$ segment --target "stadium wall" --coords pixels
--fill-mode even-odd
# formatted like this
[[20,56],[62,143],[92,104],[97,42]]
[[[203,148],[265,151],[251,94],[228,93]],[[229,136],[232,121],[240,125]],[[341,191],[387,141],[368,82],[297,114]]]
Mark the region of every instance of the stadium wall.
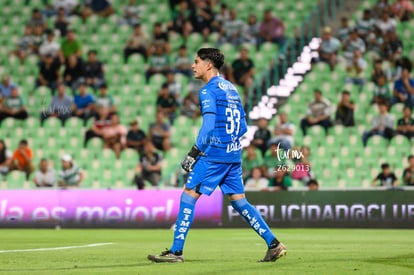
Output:
[[[17,228],[21,227],[40,228],[60,227],[69,228],[171,228],[177,216],[181,190],[147,190],[143,191],[133,190],[1,190],[0,195],[0,227]],[[277,192],[248,192],[247,196],[249,200],[258,210],[272,227],[365,228],[414,228],[414,190],[390,190],[388,191],[319,191],[315,192],[301,191]],[[195,227],[246,227],[245,223],[231,207],[228,200],[224,199],[220,192],[214,192],[210,197],[202,196],[196,208]]]
[[[414,228],[414,191],[401,190],[395,189],[396,190],[372,191],[319,191],[315,192],[301,191],[254,193],[248,193],[249,201],[256,207],[271,227],[334,228]],[[238,227],[245,226],[239,217],[238,213],[233,210],[228,201],[225,201],[223,205],[223,226],[228,227]]]

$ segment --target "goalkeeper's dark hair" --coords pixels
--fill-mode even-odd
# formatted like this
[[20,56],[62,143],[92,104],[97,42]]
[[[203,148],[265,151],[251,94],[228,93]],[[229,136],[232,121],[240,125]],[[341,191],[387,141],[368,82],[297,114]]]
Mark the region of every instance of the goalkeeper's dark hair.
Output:
[[202,49],[198,50],[197,55],[200,59],[204,60],[208,60],[211,61],[211,62],[216,69],[220,70],[224,63],[224,56],[222,52],[218,49],[214,48],[200,48]]

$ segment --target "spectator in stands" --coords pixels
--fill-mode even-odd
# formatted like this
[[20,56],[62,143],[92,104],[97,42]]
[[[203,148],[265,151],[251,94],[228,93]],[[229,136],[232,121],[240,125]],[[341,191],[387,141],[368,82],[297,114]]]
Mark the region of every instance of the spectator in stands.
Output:
[[51,101],[47,109],[41,112],[40,117],[42,127],[45,120],[50,117],[55,117],[61,120],[63,126],[66,120],[71,117],[75,108],[74,101],[72,96],[66,94],[66,87],[63,83],[59,83],[57,89],[57,95],[53,96]]
[[355,28],[350,30],[348,38],[344,41],[342,45],[343,51],[343,55],[347,62],[350,63],[354,61],[355,54],[355,50],[359,50],[362,57],[362,54],[366,51],[366,47],[364,41],[360,38],[359,37],[356,29]]
[[327,134],[330,127],[332,127],[332,124],[330,116],[331,112],[331,103],[326,99],[322,97],[322,92],[316,89],[314,92],[314,102],[309,103],[306,117],[302,119],[300,124],[304,136],[307,134],[307,128],[313,126],[318,125],[322,126]]
[[119,158],[122,150],[126,147],[126,142],[127,128],[121,124],[119,118],[117,114],[112,114],[111,117],[111,122],[109,126],[107,127],[102,128],[102,135],[104,143],[104,148],[108,148],[112,149],[115,153],[116,157]]
[[355,49],[353,55],[351,59],[347,61],[347,65],[346,69],[348,74],[346,80],[347,83],[351,83],[359,86],[359,91],[361,92],[365,83],[365,70],[367,69],[368,65],[368,64],[363,57],[362,53],[359,49]]
[[170,139],[171,133],[170,125],[169,124],[164,122],[164,113],[162,112],[157,112],[156,116],[156,120],[155,123],[151,124],[149,128],[149,135],[148,140],[152,142],[157,149],[163,151],[168,151],[171,147]]
[[343,91],[342,94],[341,99],[337,106],[335,117],[335,122],[346,127],[350,127],[355,126],[354,115],[355,106],[354,102],[350,99],[350,92],[348,91]]
[[274,144],[279,145],[280,148],[286,151],[292,147],[294,143],[294,134],[296,130],[296,126],[292,123],[291,124],[288,120],[287,114],[283,112],[282,111],[279,115],[279,123],[275,124],[273,132],[274,137],[270,139],[268,146],[270,146],[270,144]]
[[88,93],[87,87],[85,83],[84,82],[80,82],[78,88],[78,92],[74,97],[75,110],[73,111],[74,116],[81,118],[84,122],[85,126],[86,124],[88,119],[94,116],[95,99],[91,93]]
[[246,191],[262,191],[267,190],[267,188],[269,184],[269,180],[265,177],[262,174],[262,170],[258,167],[254,167],[252,170],[250,178],[246,180],[245,185],[245,187],[244,185]]
[[372,186],[376,186],[377,182],[379,181],[379,186],[382,186],[386,187],[393,188],[398,186],[398,179],[395,174],[391,170],[390,166],[388,163],[384,163],[382,164],[381,165],[381,172],[374,178],[372,182]]
[[52,55],[48,54],[47,54],[39,64],[39,75],[37,80],[36,81],[36,88],[40,86],[44,86],[48,87],[51,91],[52,95],[54,94],[57,86],[57,84],[60,80],[60,73],[59,75],[60,66],[59,62],[55,59],[54,59]]
[[[81,43],[76,37],[75,31],[71,29],[70,28],[67,32],[66,38],[63,40],[61,46],[62,54],[65,59],[68,58],[71,54],[75,54],[77,57],[81,57],[82,51],[82,45]],[[62,63],[64,63],[64,60],[61,60]]]
[[386,104],[388,106],[390,106],[391,102],[392,96],[388,83],[387,83],[384,75],[380,75],[377,79],[373,92],[373,97],[371,101],[371,103],[377,103],[382,102]]
[[165,52],[163,47],[159,46],[156,46],[154,54],[149,58],[149,64],[148,68],[146,72],[146,80],[148,84],[150,79],[154,74],[160,73],[165,75],[169,70],[170,72],[169,58],[168,54]]
[[147,139],[145,132],[141,129],[140,128],[137,120],[133,120],[130,124],[130,128],[128,131],[126,138],[126,146],[129,148],[135,149],[140,154],[144,153],[143,152],[144,146],[145,141],[146,143],[146,137]]
[[47,27],[47,23],[46,19],[38,8],[34,8],[32,11],[32,15],[28,23],[29,26],[34,27],[41,27],[43,32]]
[[336,37],[342,42],[346,41],[346,39],[348,39],[349,34],[351,30],[350,26],[349,25],[349,21],[347,17],[342,17],[341,20],[341,24],[338,30],[337,31]]
[[8,150],[4,140],[1,139],[0,142],[0,174],[4,180],[6,176],[9,171],[10,166],[12,161],[12,153]]
[[210,33],[212,30],[212,23],[214,19],[214,12],[212,8],[207,2],[208,1],[196,1],[191,9],[191,12],[189,17],[191,24],[194,28],[194,32],[201,33],[203,33],[203,31]]
[[255,70],[254,69],[254,64],[253,60],[249,57],[247,48],[242,48],[240,51],[240,57],[233,61],[232,66],[232,79],[239,85],[244,87],[244,90],[246,94],[248,88],[253,84]]
[[260,118],[258,121],[257,126],[258,124],[258,129],[255,131],[252,143],[261,151],[263,156],[264,156],[267,150],[269,141],[271,138],[271,133],[269,129],[268,128],[268,122],[269,121],[264,118]]
[[374,12],[373,13],[376,17],[380,17],[385,10],[387,13],[391,13],[390,12],[391,5],[389,4],[389,0],[378,0],[373,9]]
[[156,99],[157,112],[159,112],[163,113],[165,117],[169,119],[171,125],[173,125],[176,115],[177,102],[175,96],[170,93],[168,89],[168,84],[164,83],[161,88],[158,94],[157,101]]
[[274,177],[271,178],[269,182],[268,189],[270,191],[280,191],[282,190],[287,191],[290,186],[291,188],[292,184],[292,179],[289,173],[281,166],[282,167],[276,167],[275,171],[274,172]]
[[366,43],[367,49],[369,52],[370,57],[375,60],[380,58],[382,54],[382,46],[384,42],[384,38],[382,36],[380,29],[376,27],[374,27],[374,31],[367,38]]
[[409,72],[411,72],[413,66],[412,62],[408,57],[404,56],[400,58],[402,59],[396,60],[394,67],[395,65],[393,73],[390,75],[392,75],[391,79],[394,81],[395,81],[401,78],[403,69],[408,69]]
[[103,133],[103,129],[110,126],[111,122],[111,116],[108,108],[102,107],[101,107],[97,109],[97,113],[95,114],[93,123],[92,124],[90,129],[89,129],[85,132],[84,147],[86,148],[87,144],[89,140],[95,137],[101,138],[102,140]]
[[403,43],[397,36],[396,32],[394,31],[389,31],[384,37],[384,42],[382,45],[382,57],[393,63],[401,58],[401,56],[403,49]]
[[136,174],[133,181],[137,186],[138,190],[145,189],[145,185],[144,181],[150,182],[152,186],[158,186],[161,180],[162,163],[163,159],[156,151],[154,145],[149,141],[144,144],[144,153],[140,157],[140,161],[136,169]]
[[50,29],[46,29],[45,34],[46,34],[46,38],[40,46],[39,49],[39,54],[41,58],[42,58],[47,55],[52,55],[55,60],[60,62],[63,58],[62,54],[60,50],[60,44],[56,41],[54,31]]
[[58,185],[61,188],[80,187],[80,185],[84,178],[84,174],[80,167],[75,164],[73,160],[71,155],[67,154],[64,154],[61,158],[62,164],[62,168],[59,172],[59,176]]
[[397,134],[405,136],[409,139],[411,139],[414,135],[414,120],[412,117],[412,111],[410,107],[406,106],[405,106],[403,110],[403,117],[398,120],[397,123]]
[[99,60],[97,56],[97,52],[95,50],[91,50],[89,51],[88,52],[88,58],[86,62],[85,63],[85,73],[86,83],[95,90],[103,83],[104,83],[104,72],[105,74],[104,64]]
[[414,155],[410,155],[407,159],[409,166],[404,169],[402,177],[403,179],[403,184],[409,186],[414,186]]
[[69,55],[65,63],[65,68],[63,72],[63,79],[66,85],[67,85],[72,89],[72,93],[75,94],[80,82],[85,81],[84,76],[85,78],[85,67],[82,59],[75,54],[70,54],[72,55]]
[[390,80],[392,76],[391,71],[390,69],[385,70],[382,65],[383,63],[384,62],[380,59],[378,59],[374,61],[374,66],[371,75],[371,81],[375,83],[373,84],[378,84],[378,79],[382,76],[384,76],[384,79],[386,82]]
[[356,29],[359,37],[365,41],[363,42],[368,42],[368,37],[373,33],[375,25],[375,20],[372,18],[370,9],[364,9],[362,18],[358,19],[356,23]]
[[182,102],[182,98],[181,94],[182,90],[181,83],[175,80],[175,76],[173,72],[174,71],[169,71],[166,75],[166,82],[163,84],[167,84],[168,88],[169,94],[175,98],[176,104],[178,107]]
[[4,99],[4,103],[0,106],[0,123],[6,118],[10,117],[15,119],[24,120],[28,118],[28,114],[27,109],[24,103],[23,97],[21,96],[18,87],[13,87],[15,88],[12,88],[10,96],[9,96]]
[[307,187],[308,185],[308,190],[311,191],[315,191],[319,190],[319,184],[317,180],[316,179],[312,179],[308,182]]
[[391,9],[395,18],[402,22],[408,21],[412,18],[413,10],[413,5],[411,1],[409,0],[397,0],[392,4]]
[[32,27],[27,25],[24,30],[24,34],[19,40],[14,51],[12,51],[12,54],[19,58],[21,64],[24,64],[25,60],[26,59],[28,55],[37,53],[36,52],[35,43],[35,38],[33,34],[33,29]]
[[148,44],[148,38],[144,32],[142,32],[141,26],[140,24],[136,24],[135,26],[134,24],[134,30],[130,37],[129,38],[124,48],[124,62],[126,63],[128,62],[128,58],[133,54],[139,54],[143,56],[145,60],[147,60]]
[[99,95],[96,97],[94,106],[96,110],[102,107],[103,107],[108,109],[110,114],[113,114],[117,112],[117,109],[114,103],[113,97],[110,95],[108,95],[108,88],[106,83],[103,83],[99,88]]
[[43,28],[40,26],[36,26],[34,27],[33,28],[33,34],[32,39],[33,37],[33,52],[34,54],[38,54],[38,51],[40,46],[43,42],[44,38],[43,33]]
[[172,12],[172,19],[173,20],[168,23],[168,30],[176,33],[181,35],[184,39],[187,39],[190,34],[193,30],[193,27],[190,21],[190,17],[191,11],[188,6],[188,2],[189,1],[183,0],[178,3],[178,4],[177,8]]
[[123,15],[121,19],[120,20],[120,24],[127,24],[131,26],[135,26],[135,25],[140,23],[141,18],[144,11],[143,6],[137,4],[135,0],[128,0],[128,3],[124,6],[123,7]]
[[85,22],[88,17],[89,17],[94,14],[95,14],[102,17],[108,17],[112,15],[115,11],[113,7],[110,0],[85,0],[81,12],[82,17]]
[[266,42],[270,42],[277,43],[281,48],[285,43],[286,39],[285,34],[285,25],[283,21],[279,18],[273,16],[271,8],[264,11],[263,20],[260,26],[260,33],[259,44]]
[[395,31],[396,29],[396,21],[392,18],[390,16],[388,12],[387,11],[383,11],[381,17],[376,20],[375,26],[379,29],[382,36],[386,35],[388,31]]
[[237,14],[235,10],[231,8],[230,13],[230,17],[228,20],[224,21],[224,25],[222,27],[220,31],[219,44],[223,44],[228,43],[232,44],[237,47],[241,45],[244,41],[244,39],[243,35],[245,30],[246,30],[246,26],[244,22],[240,19],[237,18]]
[[332,36],[330,27],[326,27],[323,29],[323,33],[321,39],[321,43],[318,50],[319,56],[319,60],[328,63],[331,69],[331,71],[333,71],[337,62],[337,57],[338,51],[341,47],[341,43],[337,38],[333,37]]
[[214,14],[214,17],[212,25],[213,27],[213,32],[220,32],[225,22],[227,22],[230,18],[230,12],[227,5],[228,4],[222,3],[221,2],[219,12]]
[[372,123],[372,127],[369,131],[365,131],[363,134],[362,139],[364,147],[366,146],[369,138],[375,135],[379,135],[389,140],[390,139],[394,136],[394,117],[390,114],[389,114],[387,106],[382,102],[381,102],[377,104],[379,110],[379,114],[374,119]]
[[64,37],[67,35],[69,24],[70,24],[69,21],[66,16],[65,9],[62,7],[61,6],[58,10],[56,18],[54,22],[54,28],[59,31],[59,35],[60,37]]
[[[309,160],[311,153],[310,148],[306,146],[302,146],[301,148],[294,148],[290,151],[293,162],[295,163],[293,171],[291,173],[292,179],[301,181],[304,186],[308,186],[307,185],[311,179],[312,180],[314,177],[311,165],[310,158]],[[297,154],[293,156],[293,152],[297,152]]]
[[395,80],[394,86],[392,102],[392,105],[399,102],[403,103],[413,109],[414,105],[414,80],[410,76],[411,72],[411,68],[403,68],[401,76],[401,78],[396,81]]
[[193,99],[193,98],[192,94],[189,94],[184,98],[182,107],[181,108],[181,115],[183,115],[187,117],[192,119],[196,119],[200,114],[199,108],[198,106]]
[[260,24],[257,20],[257,18],[255,14],[251,13],[248,18],[246,29],[244,32],[244,37],[245,41],[255,46],[257,50],[259,46],[260,28]]
[[182,45],[179,50],[177,57],[175,58],[174,67],[174,73],[180,73],[190,78],[192,77],[193,73],[192,69],[191,68],[193,62],[191,58],[188,54],[187,51],[187,47],[184,45]]
[[49,166],[49,163],[47,159],[43,158],[39,161],[39,166],[38,171],[35,172],[35,177],[34,175],[33,182],[35,183],[36,187],[54,187],[56,184],[56,179],[55,172],[53,168]]
[[33,160],[33,152],[31,148],[29,148],[27,140],[24,139],[19,142],[19,145],[17,149],[13,153],[9,169],[9,171],[16,170],[24,172],[26,176],[26,180],[28,180],[30,176],[30,174],[34,171],[34,167],[32,162]]
[[17,85],[15,83],[11,82],[11,79],[9,75],[3,75],[1,84],[0,85],[0,102],[11,95],[11,93],[12,89],[17,88]]
[[157,52],[157,48],[161,48],[163,53],[169,54],[171,50],[170,48],[169,39],[168,33],[163,31],[161,22],[158,22],[154,24],[150,47],[149,50],[148,55],[156,54]]
[[61,1],[59,0],[55,0],[53,4],[54,5],[54,9],[58,11],[59,13],[59,11],[62,7],[66,15],[69,15],[67,16],[74,14],[77,8],[78,10],[79,6],[78,0],[67,0]]
[[253,145],[255,144],[250,144],[243,153],[242,163],[243,171],[243,178],[246,179],[250,177],[252,172],[255,167],[257,167],[264,170],[263,165],[264,165],[262,155],[260,151]]

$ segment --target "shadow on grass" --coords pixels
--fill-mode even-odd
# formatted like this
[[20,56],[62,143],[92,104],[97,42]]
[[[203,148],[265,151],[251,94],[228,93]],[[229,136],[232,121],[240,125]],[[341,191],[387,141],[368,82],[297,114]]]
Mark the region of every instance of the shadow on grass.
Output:
[[390,257],[383,257],[373,258],[365,260],[366,262],[371,263],[380,264],[391,265],[408,268],[414,270],[414,253],[410,253],[408,254],[403,254]]

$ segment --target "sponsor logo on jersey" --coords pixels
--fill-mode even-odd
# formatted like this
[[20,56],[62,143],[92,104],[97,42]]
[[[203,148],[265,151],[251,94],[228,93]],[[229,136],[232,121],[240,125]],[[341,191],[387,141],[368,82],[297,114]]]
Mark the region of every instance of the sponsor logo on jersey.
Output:
[[218,85],[219,88],[225,91],[231,90],[235,90],[235,87],[230,83],[223,82],[219,82]]
[[228,144],[227,146],[226,153],[234,152],[239,151],[243,148],[242,147],[241,143],[237,141],[238,142],[233,142]]

